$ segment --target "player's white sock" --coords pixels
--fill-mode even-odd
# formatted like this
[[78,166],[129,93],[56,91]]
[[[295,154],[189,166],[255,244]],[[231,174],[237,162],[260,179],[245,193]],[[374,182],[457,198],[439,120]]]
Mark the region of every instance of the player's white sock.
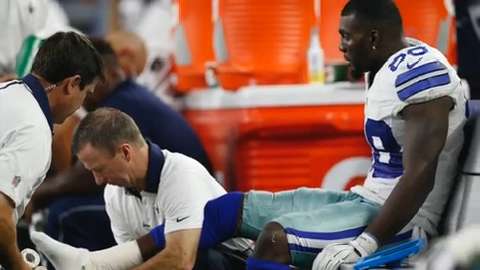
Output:
[[89,251],[85,249],[75,248],[57,241],[51,238],[44,233],[40,232],[31,231],[30,235],[32,242],[36,245],[37,249],[43,253],[49,260],[53,264],[56,269],[61,270],[65,270],[69,269],[74,270],[79,270],[83,269],[88,270],[93,269],[86,266],[90,266],[90,260]]
[[43,233],[35,232],[31,232],[32,242],[34,242],[38,250],[45,254],[57,270],[125,270],[140,265],[143,261],[140,250],[136,241],[131,241],[107,249],[91,252],[82,248],[75,248],[57,241]]

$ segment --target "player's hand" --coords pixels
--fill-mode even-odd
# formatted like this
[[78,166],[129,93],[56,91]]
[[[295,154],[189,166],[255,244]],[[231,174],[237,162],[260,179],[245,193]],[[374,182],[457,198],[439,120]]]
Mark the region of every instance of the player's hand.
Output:
[[313,265],[312,270],[335,270],[339,268],[341,264],[348,263],[353,263],[357,261],[360,257],[364,257],[376,251],[378,245],[376,241],[373,237],[366,233],[362,233],[359,237],[352,241],[347,244],[331,244],[326,246],[317,256],[314,261]]
[[313,265],[312,270],[334,270],[339,268],[341,264],[346,263],[352,263],[356,261],[360,256],[354,249],[350,244],[330,244],[323,249],[321,253],[318,254],[314,261]]

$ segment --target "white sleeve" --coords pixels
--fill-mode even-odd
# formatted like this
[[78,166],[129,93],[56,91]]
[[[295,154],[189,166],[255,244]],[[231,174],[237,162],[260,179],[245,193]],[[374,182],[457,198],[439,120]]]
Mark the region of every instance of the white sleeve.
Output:
[[164,207],[165,219],[165,234],[175,231],[189,229],[196,229],[202,227],[203,219],[203,210],[206,203],[210,200],[218,196],[218,192],[214,185],[211,185],[209,181],[215,181],[208,173],[204,172],[199,173],[192,170],[185,170],[169,176],[166,185],[159,188],[163,189],[161,199]]
[[456,72],[439,52],[435,52],[433,48],[428,48],[424,46],[418,46],[409,50],[414,52],[416,48],[428,51],[426,53],[417,56],[407,55],[404,61],[397,67],[395,79],[395,89],[400,102],[394,113],[396,114],[401,111],[404,107],[410,104],[422,103],[442,97],[452,95],[455,90],[460,84],[460,79],[457,75]]
[[110,185],[106,185],[104,192],[105,208],[110,220],[111,227],[115,241],[119,244],[134,240],[137,238],[131,232],[131,231],[126,223],[129,217],[124,216],[122,209],[118,209],[122,205],[120,202],[120,197],[118,193],[123,191],[118,187]]
[[12,199],[17,207],[18,214],[22,215],[27,200],[30,198],[34,190],[43,180],[49,168],[51,159],[51,134],[43,128],[39,128],[33,124],[24,124],[18,123],[16,128],[2,132],[0,140],[0,191]]
[[399,99],[404,102],[410,104],[423,102],[453,93],[454,89],[459,85],[460,80],[456,74],[448,69],[445,65],[438,61],[434,61],[418,67],[418,69],[414,69],[406,72],[397,77],[396,82],[396,88]]
[[5,72],[14,72],[15,57],[20,48],[23,41],[26,37],[38,31],[45,25],[48,14],[46,0],[0,0],[0,21],[2,26],[0,29],[0,35],[5,38],[0,44],[0,69],[1,67],[0,73]]
[[15,0],[19,6],[18,11],[21,26],[25,27],[25,33],[32,34],[39,30],[43,28],[47,20],[48,14],[48,10],[49,4],[47,0]]

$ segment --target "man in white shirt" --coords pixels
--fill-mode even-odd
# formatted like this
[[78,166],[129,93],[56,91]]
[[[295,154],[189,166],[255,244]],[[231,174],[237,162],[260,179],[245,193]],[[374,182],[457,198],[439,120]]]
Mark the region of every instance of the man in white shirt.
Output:
[[93,90],[102,73],[103,66],[100,57],[87,38],[72,32],[58,33],[47,39],[41,47],[33,64],[32,73],[19,80],[10,81],[0,84],[0,139],[0,236],[0,264],[7,269],[29,269],[23,260],[16,244],[16,231],[15,224],[22,215],[34,191],[43,180],[50,165],[53,124],[63,122],[67,116],[71,114],[80,107],[87,94]]
[[[162,257],[158,265],[170,269],[191,269],[195,264],[203,219],[203,208],[208,201],[225,194],[224,190],[199,162],[182,154],[160,149],[156,144],[144,139],[132,118],[121,111],[111,108],[101,108],[87,115],[80,123],[73,140],[72,152],[76,154],[85,167],[92,172],[98,185],[107,184],[104,194],[107,212],[111,221],[111,225],[114,236],[119,245],[112,249],[89,253],[86,249],[82,249],[77,257],[56,264],[56,260],[51,260],[57,269],[102,269],[108,265],[108,269],[128,269],[149,258],[143,258],[137,245],[134,240],[148,233],[152,227],[164,224],[164,249],[156,255]],[[63,245],[57,252],[67,253],[73,248]],[[120,259],[106,263],[113,257]],[[137,256],[131,256],[132,249]]]

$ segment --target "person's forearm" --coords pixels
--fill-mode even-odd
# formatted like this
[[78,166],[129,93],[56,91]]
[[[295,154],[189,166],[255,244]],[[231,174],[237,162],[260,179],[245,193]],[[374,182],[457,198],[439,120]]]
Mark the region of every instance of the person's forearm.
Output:
[[165,249],[141,265],[132,270],[191,270],[195,264],[187,262],[181,258],[182,254],[181,251],[176,252],[166,249]]
[[[3,214],[0,218],[0,232],[2,236],[0,239],[0,264],[6,269],[24,269],[21,267],[25,267],[22,257],[16,244],[16,231],[10,216],[6,218]],[[10,219],[10,221],[7,220]]]
[[165,226],[161,225],[156,227],[149,233],[137,239],[136,241],[143,259],[143,261],[146,261],[165,248],[165,244],[164,231],[164,227]]
[[[147,241],[143,238],[136,240],[144,258],[151,252],[153,247],[161,251],[141,265],[134,269],[139,270],[170,269],[187,270],[191,270],[194,266],[198,249],[201,229],[193,229],[176,231],[166,235],[163,238],[164,226],[157,226],[153,231],[157,230],[157,233],[150,233],[145,236],[152,238]],[[150,252],[145,252],[145,246],[150,246]]]
[[0,259],[0,264],[6,269],[18,270],[29,269],[25,262],[24,262],[16,243],[17,243],[16,236],[16,228],[12,217],[13,209],[11,205],[6,196],[0,193]]
[[[394,237],[415,215],[423,204],[433,187],[433,181],[424,181],[424,184],[419,183],[420,179],[417,178],[418,182],[400,180],[386,201],[379,214],[367,228],[366,231],[374,236],[378,241],[380,245],[383,244]],[[427,177],[434,177],[430,175]]]

